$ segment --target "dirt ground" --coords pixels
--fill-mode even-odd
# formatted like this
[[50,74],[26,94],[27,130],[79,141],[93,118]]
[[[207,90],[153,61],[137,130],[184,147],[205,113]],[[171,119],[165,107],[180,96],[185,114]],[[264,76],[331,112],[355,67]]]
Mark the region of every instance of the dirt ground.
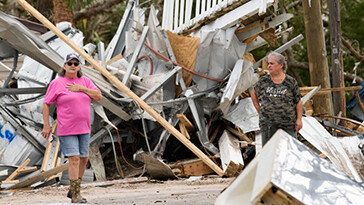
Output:
[[[102,182],[95,182],[82,185],[81,194],[88,200],[88,204],[128,204],[133,205],[156,204],[171,204],[175,205],[184,204],[204,205],[209,204],[213,204],[220,193],[224,189],[230,184],[233,178],[219,178],[209,177],[202,179],[193,179],[195,178],[163,181],[149,180],[145,177],[139,178],[132,178]],[[16,192],[11,195],[0,195],[0,204],[67,204],[71,202],[66,196],[68,190],[68,186],[57,185],[59,186],[52,186],[26,191]]]

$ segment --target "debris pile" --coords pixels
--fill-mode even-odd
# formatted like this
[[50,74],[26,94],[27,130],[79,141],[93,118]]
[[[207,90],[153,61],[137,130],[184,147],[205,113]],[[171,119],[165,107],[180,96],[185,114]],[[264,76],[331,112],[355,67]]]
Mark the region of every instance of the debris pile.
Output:
[[[191,22],[183,29],[179,28],[173,32],[161,27],[156,17],[157,12],[152,5],[149,12],[148,21],[144,22],[144,9],[139,7],[135,1],[131,0],[128,4],[117,32],[107,47],[101,42],[96,46],[92,44],[83,45],[83,34],[66,22],[58,24],[57,28],[77,45],[81,47],[109,72],[156,111],[164,120],[177,129],[184,138],[169,137],[177,133],[168,130],[136,100],[120,90],[116,84],[104,77],[95,65],[84,62],[81,70],[102,91],[103,99],[98,102],[92,102],[92,127],[90,151],[90,159],[91,171],[86,176],[92,182],[94,174],[97,180],[135,176],[146,173],[152,178],[163,179],[204,175],[216,173],[220,176],[237,176],[262,148],[258,123],[259,118],[249,94],[251,88],[267,70],[266,58],[256,61],[250,52],[266,43],[273,44],[282,32],[279,25],[293,17],[290,13],[278,17],[265,10],[269,7],[278,5],[269,0],[263,5],[254,3],[258,0],[248,1],[234,6],[235,10],[224,10],[224,15],[219,14],[214,20],[202,18],[193,26]],[[0,36],[1,58],[5,59],[14,56],[13,70],[4,64],[0,65],[10,71],[7,78],[3,79],[0,100],[0,123],[1,128],[0,149],[0,166],[1,188],[7,189],[32,188],[48,185],[57,182],[68,165],[59,150],[59,141],[47,142],[40,134],[42,127],[42,109],[43,99],[47,86],[63,66],[62,56],[74,50],[51,30],[38,36],[12,17],[0,12]],[[304,129],[299,133],[337,166],[357,181],[363,181],[362,168],[363,154],[355,148],[363,137],[363,125],[357,125],[356,130],[340,131],[356,136],[347,141],[334,138],[315,118],[305,117]],[[309,114],[310,98],[318,92],[319,88],[302,88],[310,91],[303,100]],[[304,38],[300,35],[275,50],[280,53]],[[56,126],[55,106],[50,115]],[[17,65],[19,55],[24,59],[19,69]],[[236,10],[243,13],[228,18]],[[191,36],[180,35],[186,30]],[[339,126],[334,124],[334,130],[340,130]],[[261,27],[252,26],[256,24],[265,25]],[[336,146],[337,152],[329,147]],[[134,167],[133,171],[125,167]]]

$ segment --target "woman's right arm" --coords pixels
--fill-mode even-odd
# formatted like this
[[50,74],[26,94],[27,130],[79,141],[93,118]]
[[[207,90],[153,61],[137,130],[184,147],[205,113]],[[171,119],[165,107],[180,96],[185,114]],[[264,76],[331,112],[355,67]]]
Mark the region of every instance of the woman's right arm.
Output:
[[52,129],[49,122],[49,116],[50,106],[52,105],[45,103],[43,103],[43,111],[42,109],[43,119],[44,123],[42,132],[41,133],[44,138],[48,140],[49,137],[51,133]]
[[254,106],[258,113],[259,115],[260,113],[260,106],[258,98],[256,95],[254,88],[253,88],[251,92],[251,98]]

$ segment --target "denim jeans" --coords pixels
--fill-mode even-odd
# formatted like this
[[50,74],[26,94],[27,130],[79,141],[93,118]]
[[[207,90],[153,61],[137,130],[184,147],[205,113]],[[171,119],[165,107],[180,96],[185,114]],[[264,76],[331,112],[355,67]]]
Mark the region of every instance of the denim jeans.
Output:
[[89,149],[90,135],[91,134],[88,133],[84,134],[73,135],[63,136],[59,136],[60,143],[61,149],[64,155],[67,156],[73,156],[88,157],[89,155]]
[[297,138],[297,133],[295,127],[296,126],[290,126],[272,125],[266,125],[268,126],[263,126],[261,127],[262,141],[262,145],[263,147],[276,132],[279,129],[281,129],[288,133],[290,135],[296,138]]

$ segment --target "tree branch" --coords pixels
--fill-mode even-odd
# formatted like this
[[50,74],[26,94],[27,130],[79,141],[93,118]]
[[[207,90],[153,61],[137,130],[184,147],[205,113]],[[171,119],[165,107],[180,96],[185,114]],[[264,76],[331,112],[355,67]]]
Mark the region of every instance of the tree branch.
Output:
[[341,40],[343,44],[344,44],[347,49],[348,47],[348,49],[355,58],[361,62],[363,62],[364,60],[364,56],[360,54],[360,52],[355,50],[351,45],[351,43],[343,38],[342,36],[341,39]]
[[87,18],[92,18],[96,15],[98,14],[102,14],[106,12],[113,6],[124,1],[125,0],[105,0],[105,1],[94,4],[91,6],[83,9],[79,11],[74,13],[74,19],[73,17],[74,22],[84,18],[89,19]]

